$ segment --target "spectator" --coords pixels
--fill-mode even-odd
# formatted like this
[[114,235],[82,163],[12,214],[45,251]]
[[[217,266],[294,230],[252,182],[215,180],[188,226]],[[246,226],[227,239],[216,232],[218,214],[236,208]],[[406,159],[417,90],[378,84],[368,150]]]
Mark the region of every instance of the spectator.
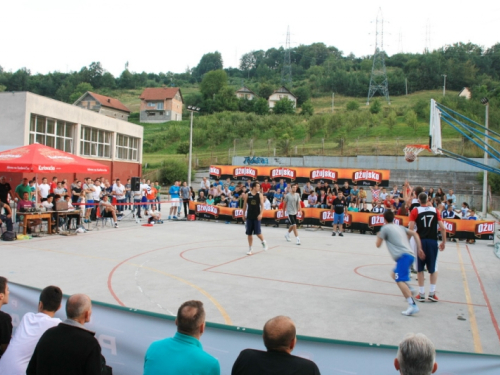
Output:
[[319,375],[320,371],[315,363],[307,359],[291,355],[297,341],[295,325],[289,317],[283,316],[278,316],[271,319],[264,325],[263,340],[267,350],[266,352],[253,349],[245,349],[240,353],[233,366],[231,375],[252,375],[257,374],[261,375],[282,374]]
[[10,184],[7,182],[5,176],[1,176],[0,179],[0,201],[7,203],[9,202],[8,197],[9,194],[13,200],[15,196]]
[[212,195],[214,197],[218,196],[218,190],[216,186],[211,185],[211,186],[209,190],[208,195]]
[[310,183],[309,180],[304,187],[303,190],[303,192],[301,198],[302,201],[307,200],[309,196],[313,190],[313,188]]
[[389,195],[386,190],[386,188],[383,188],[381,192],[380,191],[379,199],[382,199],[380,200],[385,201]]
[[194,189],[193,190],[192,186],[189,187],[190,191],[190,199],[193,201],[197,200],[196,199],[196,195]]
[[276,206],[279,206],[283,199],[283,194],[281,188],[277,188],[276,191],[276,193],[274,195],[274,202]]
[[375,206],[372,208],[372,212],[376,213],[381,214],[385,212],[385,208],[383,207],[382,206],[380,199],[379,201],[377,201]]
[[36,185],[35,187],[36,180],[34,177],[33,179],[29,181],[29,186],[31,191],[29,197],[30,195],[30,200],[35,203],[36,203]]
[[398,196],[393,199],[393,201],[394,201],[392,205],[392,210],[396,212],[401,208],[402,204],[402,202]]
[[453,205],[455,205],[457,199],[455,195],[454,194],[453,190],[450,189],[448,194],[446,194],[446,198],[448,201],[451,200]]
[[47,198],[43,198],[41,204],[43,208],[45,208],[46,211],[52,211],[53,209],[53,196],[51,195],[50,194]]
[[396,185],[395,184],[389,195],[391,196],[391,198],[395,199],[395,197],[402,198],[402,193],[398,190],[398,186]]
[[368,209],[366,208],[367,194],[363,187],[360,187],[358,195],[358,198],[360,211]]
[[[0,358],[2,357],[7,348],[9,344],[11,339],[13,326],[12,323],[12,319],[10,315],[4,312],[0,311]],[[8,280],[4,277],[0,276],[0,310],[1,310],[2,306],[8,304],[10,291],[9,292]]]
[[263,183],[261,185],[261,189],[264,196],[268,196],[267,195],[271,187],[271,184],[269,183],[267,178],[265,178]]
[[433,199],[435,195],[434,189],[432,188],[430,188],[427,193],[429,198],[429,199]]
[[58,178],[54,176],[52,179],[52,182],[50,184],[50,194],[54,194],[55,189],[57,188]]
[[324,190],[320,190],[320,194],[317,200],[316,208],[327,208],[327,201],[326,197],[325,192]]
[[326,201],[327,209],[333,209],[333,202],[336,197],[332,194],[331,190],[330,190],[327,195]]
[[276,190],[279,189],[283,192],[285,192],[287,187],[287,184],[284,179],[280,179],[279,185],[278,183],[276,186]]
[[234,182],[230,182],[228,189],[232,192],[234,192],[235,188],[235,186]]
[[440,198],[442,203],[445,200],[446,196],[447,195],[443,192],[442,188],[438,188],[436,193],[435,196],[436,198]]
[[399,345],[397,355],[394,361],[395,369],[400,372],[401,375],[429,375],[436,372],[438,366],[435,360],[436,353],[434,345],[431,340],[421,333],[415,334],[412,333],[407,335],[403,341]]
[[174,186],[173,184],[169,190],[171,205],[169,216],[168,219],[177,219],[176,212],[177,214],[177,208],[180,204],[179,191],[180,193],[179,181],[175,181]]
[[348,208],[347,211],[352,212],[359,212],[359,210],[355,205],[355,204],[351,202],[351,203]]
[[450,204],[449,204],[446,210],[442,212],[442,218],[445,219],[455,219],[456,217],[456,215],[454,211],[453,210],[453,206]]
[[358,203],[358,199],[359,191],[357,185],[356,186],[355,184],[351,190],[351,203],[355,204],[354,205],[354,207],[357,207]]
[[61,181],[56,183],[58,184],[54,190],[54,194],[58,194],[59,195],[64,196],[66,192],[66,190],[63,186],[63,182]]
[[90,221],[90,217],[92,209],[94,209],[94,204],[93,198],[94,198],[93,194],[95,190],[92,179],[88,177],[86,178],[85,179],[85,183],[83,186],[83,191],[85,194],[85,198],[86,204],[85,206],[86,210],[84,222],[89,223]]
[[62,321],[58,318],[54,318],[55,313],[61,308],[62,292],[60,288],[56,286],[48,286],[41,292],[38,307],[38,313],[29,312],[24,315],[14,334],[6,351],[0,360],[0,375],[19,375],[26,374],[26,370],[29,362],[33,354],[35,347],[43,333],[48,329],[56,326]]
[[0,200],[0,227],[5,221],[7,228],[8,231],[13,231],[12,212],[10,205]]
[[339,191],[339,187],[338,184],[334,184],[333,188],[331,190],[333,195],[336,196],[337,196]]
[[190,196],[191,194],[190,187],[187,186],[187,182],[185,181],[184,181],[182,186],[180,189],[180,198],[182,199],[185,217],[186,218],[188,217],[189,211],[189,203],[191,199]]
[[152,204],[151,207],[150,213],[150,217],[148,218],[148,222],[149,224],[159,223],[163,223],[163,221],[161,219],[161,213],[157,208],[155,204]]
[[28,178],[23,178],[22,183],[16,187],[15,192],[15,198],[19,199],[18,200],[22,199],[23,195],[23,193],[27,192],[30,200],[31,194],[31,187],[30,187],[28,182]]
[[106,218],[112,218],[113,220],[113,224],[115,228],[118,228],[117,218],[116,207],[111,204],[108,200],[108,195],[104,195],[101,200],[99,204],[100,213],[101,217]]
[[229,207],[232,208],[237,208],[239,207],[239,203],[238,198],[237,196],[233,195],[231,200],[229,204]]
[[124,204],[126,201],[126,187],[122,184],[121,183],[120,179],[116,179],[116,183],[113,186],[113,196],[116,200],[117,204],[117,209],[118,213],[122,213],[124,210]]
[[206,204],[210,205],[214,205],[214,199],[212,194],[209,194],[207,200],[206,199]]
[[131,189],[131,178],[127,179],[125,186],[125,195],[126,209],[128,209],[133,210],[133,206],[130,204],[133,203],[133,199]]
[[137,214],[137,218],[141,219],[142,218],[141,213],[141,209],[142,193],[140,186],[138,191],[131,191],[131,193],[134,205],[132,209],[134,218]]
[[81,181],[77,180],[76,180],[71,189],[72,189],[72,193],[71,197],[72,199],[72,203],[74,204],[78,203],[80,197],[82,192],[82,188]]
[[210,189],[210,183],[205,176],[203,178],[200,184],[200,189],[198,192],[199,195],[201,191],[203,191],[205,196],[208,194],[208,190]]
[[381,191],[379,187],[377,186],[376,185],[374,189],[371,185],[370,188],[370,189],[372,193],[372,206],[373,204],[373,203],[378,201],[379,199],[380,193]]
[[21,212],[25,211],[26,209],[34,207],[34,203],[30,200],[29,199],[29,194],[26,192],[24,192],[22,198],[22,199],[17,202],[17,210]]
[[41,199],[43,198],[47,198],[50,192],[50,186],[47,182],[47,178],[45,176],[43,179],[42,177],[42,182],[38,187],[39,194]]
[[462,207],[460,211],[462,216],[462,219],[466,219],[468,216],[470,211],[469,206],[467,202],[463,202],[462,205]]
[[230,198],[232,194],[232,192],[233,191],[229,190],[228,185],[224,185],[223,191],[221,192],[225,194],[227,198]]
[[315,207],[317,203],[317,199],[316,192],[314,191],[312,191],[308,198],[308,207]]
[[323,188],[324,189],[326,194],[329,194],[327,193],[332,191],[332,187],[330,186],[329,185],[328,181],[325,181]]
[[265,210],[271,210],[271,204],[267,196],[265,196],[264,209]]
[[205,191],[201,191],[200,190],[198,199],[197,201],[201,203],[205,203],[206,202],[206,198],[204,192]]
[[193,300],[183,303],[179,308],[176,319],[177,331],[174,337],[161,340],[152,343],[145,354],[144,375],[171,374],[183,374],[216,375],[220,374],[220,366],[218,360],[204,351],[202,345],[199,341],[205,330],[205,313],[202,302]]
[[102,365],[105,361],[101,354],[101,348],[98,341],[95,337],[95,333],[87,329],[84,324],[90,322],[92,310],[91,301],[89,297],[83,294],[76,294],[69,297],[66,304],[66,311],[67,319],[55,327],[48,329],[41,337],[36,346],[26,372],[27,375],[44,374],[70,374],[74,375],[87,374],[101,374]]

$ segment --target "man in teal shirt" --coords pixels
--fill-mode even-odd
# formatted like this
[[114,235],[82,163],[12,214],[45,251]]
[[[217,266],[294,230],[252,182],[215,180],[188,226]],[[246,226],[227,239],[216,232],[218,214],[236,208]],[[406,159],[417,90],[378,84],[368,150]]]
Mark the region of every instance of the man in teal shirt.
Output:
[[19,200],[23,199],[23,197],[24,193],[28,193],[28,198],[31,199],[31,188],[28,183],[28,178],[23,178],[23,182],[19,185],[16,187],[15,191],[17,199]]
[[177,332],[173,337],[154,342],[150,346],[145,354],[144,375],[155,375],[159,374],[170,375],[182,375],[186,374],[201,375],[220,375],[220,366],[218,360],[204,351],[202,346],[199,340],[205,329],[205,312],[201,301],[190,300],[181,305],[178,311],[176,320]]

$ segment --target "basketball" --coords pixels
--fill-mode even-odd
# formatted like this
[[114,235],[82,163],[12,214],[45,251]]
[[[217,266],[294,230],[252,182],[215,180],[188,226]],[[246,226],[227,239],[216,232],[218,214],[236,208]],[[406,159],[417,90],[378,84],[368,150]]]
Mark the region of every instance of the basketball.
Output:
[[405,160],[408,162],[414,162],[416,158],[416,156],[414,155],[407,155],[406,157],[405,155]]

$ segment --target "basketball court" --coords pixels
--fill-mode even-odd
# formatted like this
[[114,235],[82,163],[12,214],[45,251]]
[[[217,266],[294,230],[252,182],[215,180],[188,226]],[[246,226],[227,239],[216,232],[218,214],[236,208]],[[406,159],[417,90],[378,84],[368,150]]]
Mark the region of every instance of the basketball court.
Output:
[[[125,218],[118,229],[107,227],[74,236],[54,236],[13,242],[1,242],[0,274],[14,282],[39,288],[52,284],[60,286],[65,294],[85,293],[95,300],[142,310],[173,315],[184,300],[197,299],[204,301],[208,321],[244,327],[261,329],[266,320],[276,315],[289,315],[297,324],[298,334],[312,336],[370,343],[396,345],[407,332],[423,332],[431,338],[438,349],[458,351],[500,354],[500,331],[498,325],[500,314],[500,261],[485,240],[472,245],[448,242],[446,249],[439,257],[438,303],[419,303],[420,313],[409,317],[400,314],[408,306],[389,274],[394,264],[384,244],[379,250],[375,246],[375,235],[348,233],[343,237],[332,237],[330,229],[318,230],[299,229],[302,246],[284,240],[285,228],[263,227],[263,233],[269,245],[269,251],[262,251],[258,239],[254,245],[254,254],[250,257],[245,254],[248,249],[243,225],[202,221],[188,222],[167,222],[147,228]],[[415,278],[410,284],[417,286]]]

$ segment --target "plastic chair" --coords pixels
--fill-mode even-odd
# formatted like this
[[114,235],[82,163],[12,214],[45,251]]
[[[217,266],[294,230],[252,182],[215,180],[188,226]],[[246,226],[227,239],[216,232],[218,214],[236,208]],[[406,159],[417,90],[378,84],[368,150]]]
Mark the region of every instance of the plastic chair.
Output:
[[106,220],[109,220],[111,224],[111,227],[113,224],[112,219],[114,218],[110,217],[105,217],[101,215],[99,206],[97,206],[96,209],[96,228],[98,228],[98,224],[100,220],[103,228],[106,224]]

